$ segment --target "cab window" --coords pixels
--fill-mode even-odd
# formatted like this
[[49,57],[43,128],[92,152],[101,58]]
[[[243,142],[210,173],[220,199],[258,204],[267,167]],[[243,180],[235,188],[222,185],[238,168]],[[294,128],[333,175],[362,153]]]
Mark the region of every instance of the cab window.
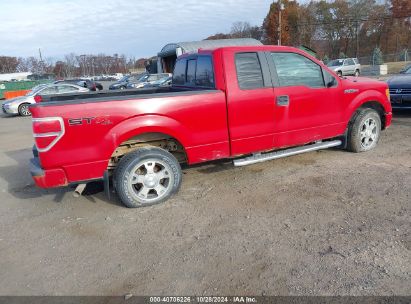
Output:
[[214,77],[212,65],[212,61],[210,56],[200,56],[197,58],[196,77],[195,75],[196,80],[196,84],[197,86],[206,87],[214,87]]
[[177,61],[174,70],[172,81],[172,85],[177,85],[194,87],[211,88],[215,88],[213,68],[212,60],[211,56],[197,56],[192,58],[184,58]]
[[196,62],[198,60],[193,59],[192,60],[188,60],[187,63],[186,81],[187,84],[191,86],[194,85],[195,85],[195,80]]
[[186,68],[187,60],[185,59],[181,59],[176,62],[176,63],[173,74],[173,78],[172,81],[174,85],[183,85],[185,84],[186,74]]
[[338,83],[335,77],[333,76],[327,71],[323,69],[323,74],[325,85],[325,86],[330,87],[335,87],[339,84]]
[[256,52],[252,52],[248,53],[240,53],[236,54],[235,58],[235,62],[239,87],[242,89],[252,89],[263,88],[264,86],[263,76],[260,62],[258,56]]
[[275,66],[278,78],[279,85],[283,87],[288,86],[306,86],[314,88],[321,88],[325,87],[322,70],[321,66],[302,55],[294,53],[288,53],[272,52],[271,56]]

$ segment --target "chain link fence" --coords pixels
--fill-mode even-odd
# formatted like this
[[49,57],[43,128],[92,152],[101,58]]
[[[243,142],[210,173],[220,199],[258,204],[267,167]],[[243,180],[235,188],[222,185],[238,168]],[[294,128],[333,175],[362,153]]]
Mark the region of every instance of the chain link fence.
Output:
[[[383,54],[382,57],[384,63],[393,62],[406,62],[411,61],[411,51],[406,50],[401,52],[388,54]],[[370,56],[358,57],[360,64],[365,65],[375,65],[377,60],[371,55]]]

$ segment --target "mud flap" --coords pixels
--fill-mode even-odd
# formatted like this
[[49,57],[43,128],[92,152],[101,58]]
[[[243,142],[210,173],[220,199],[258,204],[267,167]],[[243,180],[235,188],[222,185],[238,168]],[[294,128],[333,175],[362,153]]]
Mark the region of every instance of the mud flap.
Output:
[[104,190],[105,194],[109,201],[111,199],[110,188],[110,179],[108,171],[106,170],[104,173],[103,178],[104,186]]

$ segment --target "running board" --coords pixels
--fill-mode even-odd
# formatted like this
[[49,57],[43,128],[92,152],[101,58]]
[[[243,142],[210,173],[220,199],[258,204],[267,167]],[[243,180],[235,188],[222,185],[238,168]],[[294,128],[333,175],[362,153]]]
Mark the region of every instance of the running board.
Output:
[[234,166],[243,166],[257,163],[261,162],[285,157],[313,151],[334,147],[342,145],[342,140],[332,140],[334,141],[319,142],[312,144],[299,147],[296,147],[278,151],[270,152],[262,154],[260,153],[251,155],[244,158],[238,159],[233,160]]

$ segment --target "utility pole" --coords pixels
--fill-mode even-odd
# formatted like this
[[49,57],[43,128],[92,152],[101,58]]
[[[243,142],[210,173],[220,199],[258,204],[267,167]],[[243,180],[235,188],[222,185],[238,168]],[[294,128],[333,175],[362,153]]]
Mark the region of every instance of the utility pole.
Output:
[[357,60],[359,56],[359,24],[358,24],[359,22],[357,18],[356,23],[356,56]]
[[280,2],[279,11],[279,19],[278,34],[279,32],[278,40],[278,44],[280,47],[281,43],[282,26],[282,19],[281,21],[282,15],[282,10],[284,10],[284,4]]
[[41,50],[39,47],[39,59],[40,57],[39,66],[39,71],[37,72],[41,73],[44,73],[45,71],[45,67],[42,56]]
[[40,62],[42,62],[43,61],[40,47],[39,50],[39,54]]

